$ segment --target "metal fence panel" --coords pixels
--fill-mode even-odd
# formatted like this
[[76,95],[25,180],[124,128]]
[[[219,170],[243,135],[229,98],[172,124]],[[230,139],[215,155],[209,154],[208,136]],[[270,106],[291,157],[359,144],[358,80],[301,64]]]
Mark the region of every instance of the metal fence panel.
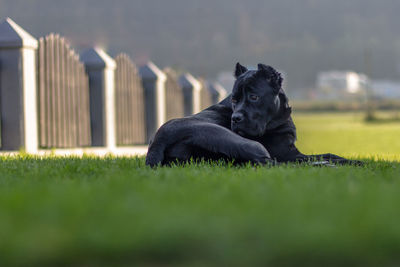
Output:
[[165,68],[163,71],[167,77],[165,86],[166,90],[166,119],[169,120],[175,118],[180,118],[184,116],[184,101],[183,90],[179,84],[178,75],[173,69],[169,68]]
[[85,146],[90,146],[90,133],[89,90],[88,79],[83,66],[79,61],[79,57],[62,36],[51,34],[39,40],[38,59],[38,75],[39,91],[38,95],[39,115],[39,145],[43,148],[69,148]]
[[144,144],[146,141],[144,93],[140,76],[139,76],[137,68],[127,54],[120,54],[115,57],[115,60],[117,65],[115,73],[115,85],[116,117],[116,129],[117,145],[125,145]]
[[206,81],[203,79],[199,79],[200,83],[201,83],[200,100],[200,104],[201,110],[205,109],[212,105],[213,105],[212,97],[210,91],[208,90]]

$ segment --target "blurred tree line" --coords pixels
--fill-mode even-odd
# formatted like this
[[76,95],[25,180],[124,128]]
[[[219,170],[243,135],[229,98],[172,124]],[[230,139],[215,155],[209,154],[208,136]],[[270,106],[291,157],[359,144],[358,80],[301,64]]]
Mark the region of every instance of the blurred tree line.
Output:
[[287,73],[290,88],[313,87],[317,71],[335,69],[365,72],[364,56],[366,48],[371,54],[371,77],[376,78],[399,79],[400,59],[400,0],[273,0],[269,1],[261,0],[190,0],[118,0],[114,1],[98,0],[71,0],[65,1],[43,0],[0,0],[0,17],[9,16],[31,33],[37,37],[52,32],[57,32],[68,37],[75,47],[81,48],[96,44],[104,46],[111,54],[123,51],[128,53],[139,62],[150,58],[161,67],[170,66],[191,71],[196,74],[213,78],[222,70],[232,70],[236,60],[248,65],[262,62],[272,65]]

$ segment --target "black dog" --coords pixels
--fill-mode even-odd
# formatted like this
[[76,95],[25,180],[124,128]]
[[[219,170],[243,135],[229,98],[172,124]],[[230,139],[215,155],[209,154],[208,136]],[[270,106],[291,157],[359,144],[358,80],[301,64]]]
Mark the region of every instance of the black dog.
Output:
[[312,155],[305,155],[299,152],[295,145],[296,135],[296,129],[291,117],[291,109],[288,104],[288,100],[281,87],[283,79],[280,74],[272,67],[260,64],[257,70],[250,70],[237,63],[235,73],[236,81],[233,88],[232,94],[221,102],[206,109],[194,115],[183,118],[170,120],[159,129],[149,147],[146,159],[146,164],[151,166],[168,164],[175,161],[184,162],[190,159],[209,159],[214,160],[221,159],[234,160],[238,163],[249,162],[260,164],[271,162],[300,162],[316,160],[329,161],[335,163],[357,163],[332,154]]

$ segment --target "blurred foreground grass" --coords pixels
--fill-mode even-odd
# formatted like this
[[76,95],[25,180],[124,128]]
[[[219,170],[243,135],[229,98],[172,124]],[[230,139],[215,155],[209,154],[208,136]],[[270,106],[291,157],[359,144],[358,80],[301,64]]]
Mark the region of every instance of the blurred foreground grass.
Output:
[[[206,265],[319,266],[397,266],[400,262],[400,212],[398,206],[400,202],[400,164],[395,161],[386,161],[382,158],[399,160],[395,148],[399,143],[390,145],[387,141],[395,139],[397,125],[380,125],[378,129],[362,125],[356,115],[301,115],[294,117],[299,129],[299,146],[307,152],[333,152],[365,158],[378,154],[379,162],[368,158],[364,167],[343,166],[336,168],[321,168],[304,165],[285,165],[271,168],[246,166],[241,168],[217,163],[211,164],[205,163],[154,169],[146,168],[143,158],[85,157],[81,158],[33,157],[0,157],[0,266],[101,266],[162,265],[201,266]],[[388,136],[362,147],[356,137],[368,140],[384,133]],[[352,126],[355,134],[342,125]],[[364,137],[362,129],[370,129]],[[365,149],[357,155],[358,148]]]

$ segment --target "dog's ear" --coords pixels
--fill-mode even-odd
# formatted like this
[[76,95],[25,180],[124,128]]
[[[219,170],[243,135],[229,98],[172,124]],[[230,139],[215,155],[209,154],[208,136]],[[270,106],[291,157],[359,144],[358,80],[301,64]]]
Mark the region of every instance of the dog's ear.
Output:
[[278,94],[282,86],[283,79],[280,73],[273,68],[273,67],[265,65],[260,63],[258,66],[257,75],[262,75],[260,76],[266,78],[274,90],[274,93]]
[[245,73],[248,69],[240,64],[238,61],[235,68],[235,70],[234,74],[235,78],[238,78],[241,74]]

